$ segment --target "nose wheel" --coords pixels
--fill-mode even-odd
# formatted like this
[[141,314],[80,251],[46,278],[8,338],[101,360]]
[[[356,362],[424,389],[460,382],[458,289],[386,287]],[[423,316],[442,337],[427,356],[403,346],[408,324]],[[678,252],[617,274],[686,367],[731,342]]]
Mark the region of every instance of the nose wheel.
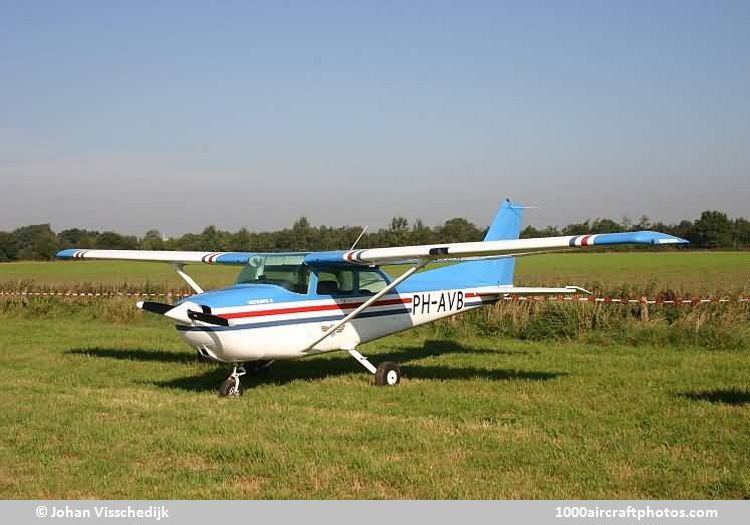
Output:
[[241,396],[244,390],[241,384],[240,377],[246,374],[246,370],[242,364],[234,364],[232,372],[226,380],[221,383],[219,390],[219,395],[222,397]]

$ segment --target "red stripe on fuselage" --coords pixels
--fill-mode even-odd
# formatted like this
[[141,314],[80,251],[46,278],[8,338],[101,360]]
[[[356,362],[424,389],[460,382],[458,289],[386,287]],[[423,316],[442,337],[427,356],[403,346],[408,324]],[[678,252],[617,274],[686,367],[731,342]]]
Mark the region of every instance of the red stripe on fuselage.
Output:
[[589,246],[589,238],[593,235],[586,235],[582,237],[580,242],[581,244],[581,246]]
[[[299,307],[280,308],[278,309],[218,314],[218,316],[227,319],[245,318],[296,313],[302,313],[331,310],[341,310],[354,309],[364,304],[364,301],[354,303],[315,305]],[[399,299],[389,299],[377,301],[371,306],[382,306],[398,304],[410,304],[413,300],[410,298]]]

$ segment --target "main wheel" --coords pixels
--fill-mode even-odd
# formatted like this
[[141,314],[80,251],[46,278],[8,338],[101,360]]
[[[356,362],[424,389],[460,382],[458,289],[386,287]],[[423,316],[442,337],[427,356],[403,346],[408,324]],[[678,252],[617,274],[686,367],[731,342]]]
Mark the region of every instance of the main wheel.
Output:
[[219,397],[238,396],[243,394],[243,389],[239,382],[239,378],[229,377],[221,383],[219,390]]
[[393,362],[383,362],[378,365],[375,377],[376,386],[394,386],[400,384],[401,372],[399,365]]

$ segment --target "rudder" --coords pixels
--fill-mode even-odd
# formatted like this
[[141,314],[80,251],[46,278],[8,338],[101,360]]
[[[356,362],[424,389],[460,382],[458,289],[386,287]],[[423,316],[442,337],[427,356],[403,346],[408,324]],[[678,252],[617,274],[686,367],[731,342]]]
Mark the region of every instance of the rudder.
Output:
[[[471,287],[505,285],[512,285],[515,265],[515,258],[503,258],[491,260],[467,261],[417,274],[408,281],[414,284],[435,285],[435,287]],[[514,240],[519,238],[523,217],[524,207],[506,199],[499,209],[492,222],[484,240]]]

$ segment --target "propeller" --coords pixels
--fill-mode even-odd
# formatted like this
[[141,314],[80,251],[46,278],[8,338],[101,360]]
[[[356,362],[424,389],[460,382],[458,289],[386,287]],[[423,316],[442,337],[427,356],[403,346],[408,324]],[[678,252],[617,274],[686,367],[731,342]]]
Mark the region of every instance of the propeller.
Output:
[[146,311],[163,315],[174,307],[174,305],[164,304],[165,303],[151,302],[146,301],[137,303],[137,306],[143,310]]
[[[162,315],[179,322],[189,324],[195,320],[219,326],[229,326],[229,320],[212,314],[209,306],[186,302],[179,305],[172,305],[163,303],[144,301],[136,303],[138,307],[145,311]],[[194,308],[200,308],[200,311],[193,309]]]
[[193,311],[194,310],[187,310],[187,314],[190,319],[194,320],[198,320],[207,323],[222,326],[229,326],[229,321],[226,319],[209,313]]

